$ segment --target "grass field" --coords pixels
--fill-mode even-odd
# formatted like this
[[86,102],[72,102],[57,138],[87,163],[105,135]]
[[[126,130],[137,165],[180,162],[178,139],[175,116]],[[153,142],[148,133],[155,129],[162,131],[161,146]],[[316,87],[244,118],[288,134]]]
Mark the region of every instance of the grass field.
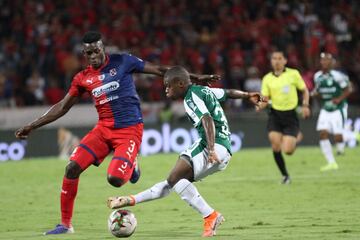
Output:
[[[295,239],[335,239],[360,239],[360,148],[346,150],[346,155],[338,158],[340,169],[334,172],[320,173],[318,168],[325,163],[318,148],[302,148],[298,149],[294,156],[287,157],[288,168],[292,176],[293,184],[286,186],[279,184],[280,178],[269,149],[242,150],[234,155],[229,166],[224,172],[218,173],[196,184],[200,192],[211,205],[223,213],[227,221],[219,228],[216,239],[230,240]],[[72,235],[54,236],[41,236],[42,232],[51,228],[59,222],[59,193],[65,162],[57,159],[35,159],[17,162],[0,163],[0,239],[114,239],[107,231],[107,218],[110,212],[105,203],[108,196],[135,193],[151,186],[155,183],[164,179],[177,158],[176,154],[145,157],[141,159],[142,177],[136,185],[128,184],[120,189],[113,188],[106,181],[107,159],[100,168],[90,167],[81,177],[73,222],[76,233]],[[168,198],[142,204],[132,208],[138,220],[138,227],[131,239],[201,239],[202,223],[201,217],[182,201],[176,194],[172,193]]]

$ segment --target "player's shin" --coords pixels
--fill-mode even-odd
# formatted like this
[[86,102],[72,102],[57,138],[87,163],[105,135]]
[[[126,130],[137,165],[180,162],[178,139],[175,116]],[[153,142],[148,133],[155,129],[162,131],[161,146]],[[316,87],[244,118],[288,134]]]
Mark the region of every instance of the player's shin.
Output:
[[73,179],[69,179],[65,177],[64,176],[63,180],[61,192],[61,220],[63,225],[67,227],[71,227],[71,221],[73,213],[73,209],[74,203],[78,188],[79,178]]
[[170,193],[170,190],[171,188],[166,180],[156,184],[150,188],[133,196],[135,200],[135,203],[137,203],[149,201],[165,197]]
[[190,182],[186,179],[181,179],[174,185],[173,190],[186,202],[197,211],[204,217],[206,217],[210,215],[214,210],[208,204],[199,193],[196,187]]

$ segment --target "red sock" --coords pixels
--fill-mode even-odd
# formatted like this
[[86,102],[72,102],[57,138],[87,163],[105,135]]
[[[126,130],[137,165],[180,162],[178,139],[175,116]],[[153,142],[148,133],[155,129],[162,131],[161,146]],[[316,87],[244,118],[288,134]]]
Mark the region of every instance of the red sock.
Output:
[[61,218],[62,224],[66,226],[66,227],[70,227],[71,225],[71,221],[73,212],[73,208],[75,199],[77,193],[79,178],[75,179],[69,179],[65,177],[63,179],[61,194]]

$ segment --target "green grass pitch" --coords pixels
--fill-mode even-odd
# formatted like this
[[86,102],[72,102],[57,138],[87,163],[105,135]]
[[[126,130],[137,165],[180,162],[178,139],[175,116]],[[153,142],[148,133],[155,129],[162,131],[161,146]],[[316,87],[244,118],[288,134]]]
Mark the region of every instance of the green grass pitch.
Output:
[[[213,239],[233,240],[243,239],[250,240],[275,239],[314,239],[319,240],[360,239],[360,148],[347,149],[346,155],[337,158],[340,167],[338,171],[323,173],[319,172],[319,167],[325,163],[319,148],[313,147],[299,147],[294,155],[285,159],[293,181],[289,186],[279,185],[280,177],[269,148],[243,150],[235,154],[226,170],[211,176],[196,185],[203,196],[213,207],[223,213],[227,221],[218,229],[218,235]],[[0,239],[111,239],[115,239],[107,230],[107,218],[110,212],[105,203],[108,196],[136,193],[166,178],[169,171],[177,159],[177,154],[147,156],[141,159],[142,177],[136,185],[129,184],[120,189],[112,188],[106,180],[107,159],[99,168],[91,167],[81,177],[73,221],[76,234],[57,236],[42,236],[42,232],[55,226],[59,221],[59,199],[62,177],[66,162],[53,158],[0,163]],[[202,218],[173,192],[169,197],[156,201],[140,204],[132,208],[138,220],[138,227],[131,239],[199,239],[202,232]]]

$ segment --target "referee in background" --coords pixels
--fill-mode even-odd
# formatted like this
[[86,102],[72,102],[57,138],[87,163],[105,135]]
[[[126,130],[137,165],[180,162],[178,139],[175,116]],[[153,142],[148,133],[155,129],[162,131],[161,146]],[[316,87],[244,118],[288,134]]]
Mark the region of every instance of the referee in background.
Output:
[[299,128],[299,122],[296,111],[298,104],[298,89],[302,94],[302,114],[304,118],[310,117],[309,100],[309,92],[298,70],[286,67],[287,60],[283,51],[274,51],[271,55],[271,61],[272,71],[267,74],[263,77],[261,91],[262,95],[269,98],[269,101],[262,103],[257,110],[265,109],[271,101],[271,106],[267,125],[268,135],[272,148],[275,161],[283,177],[281,183],[284,184],[290,184],[291,180],[281,151],[288,155],[293,154],[296,148],[297,138],[301,134]]

